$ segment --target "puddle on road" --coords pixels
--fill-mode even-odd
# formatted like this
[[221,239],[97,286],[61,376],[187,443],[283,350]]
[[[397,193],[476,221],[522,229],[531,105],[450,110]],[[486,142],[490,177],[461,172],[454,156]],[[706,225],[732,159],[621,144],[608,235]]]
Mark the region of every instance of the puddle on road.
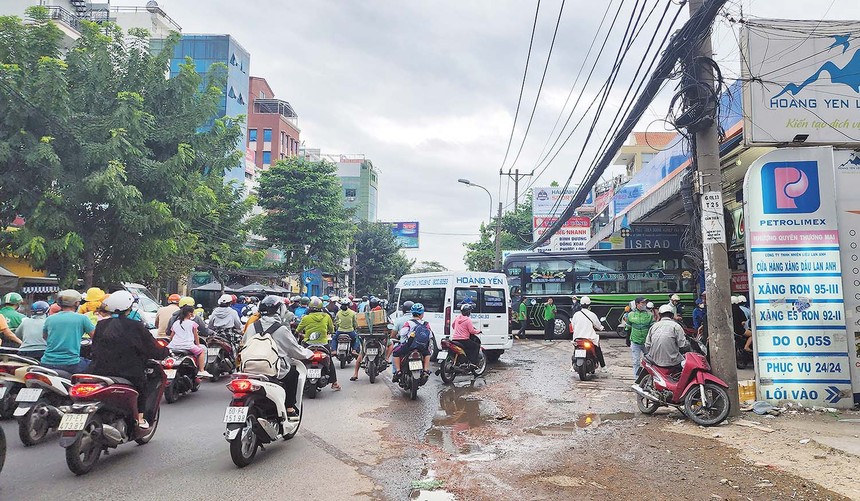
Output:
[[597,428],[601,423],[633,419],[634,413],[618,412],[620,413],[607,413],[601,414],[591,413],[581,414],[577,420],[570,422],[554,424],[542,425],[524,430],[527,433],[541,436],[564,435],[572,434],[578,429]]
[[444,388],[439,394],[440,404],[440,410],[436,414],[429,429],[425,433],[425,442],[437,447],[463,461],[486,461],[494,459],[493,455],[483,450],[478,444],[470,442],[461,436],[462,432],[483,426],[494,420],[492,413],[487,409],[481,409],[488,404],[470,396],[476,388],[469,386],[457,387],[453,386]]

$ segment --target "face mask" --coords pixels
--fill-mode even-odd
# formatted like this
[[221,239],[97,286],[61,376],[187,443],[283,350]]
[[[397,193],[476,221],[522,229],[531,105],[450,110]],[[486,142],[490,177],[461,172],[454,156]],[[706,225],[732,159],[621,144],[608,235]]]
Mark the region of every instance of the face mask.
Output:
[[637,309],[640,311],[645,311],[646,309],[646,305],[640,304],[641,305],[637,305]]
[[698,306],[703,309],[705,308],[705,304],[703,303]]

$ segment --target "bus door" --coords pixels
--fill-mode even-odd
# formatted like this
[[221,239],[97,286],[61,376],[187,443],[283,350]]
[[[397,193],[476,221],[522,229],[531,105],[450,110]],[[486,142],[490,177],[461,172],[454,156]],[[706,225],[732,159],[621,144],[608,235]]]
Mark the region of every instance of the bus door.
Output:
[[469,298],[475,307],[471,316],[472,323],[476,329],[482,332],[481,337],[482,344],[491,346],[503,344],[508,340],[509,322],[506,296],[507,292],[504,288],[483,288],[471,287],[469,288],[455,288],[452,308],[455,313],[459,313],[460,305]]

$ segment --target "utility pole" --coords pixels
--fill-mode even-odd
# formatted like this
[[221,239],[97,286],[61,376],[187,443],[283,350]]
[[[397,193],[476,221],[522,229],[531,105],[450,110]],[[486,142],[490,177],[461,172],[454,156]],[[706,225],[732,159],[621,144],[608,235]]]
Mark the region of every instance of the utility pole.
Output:
[[502,202],[500,201],[498,205],[498,209],[496,226],[495,235],[495,269],[500,270],[501,268],[501,247],[500,236],[501,230],[502,208]]
[[[739,414],[739,403],[736,360],[734,345],[732,315],[730,300],[730,283],[728,258],[725,246],[726,234],[723,212],[718,125],[714,118],[708,126],[699,128],[695,134],[695,149],[702,194],[702,226],[705,284],[707,295],[707,314],[710,360],[715,374],[727,383],[732,417]],[[714,89],[714,73],[711,64],[700,62],[700,58],[712,59],[711,29],[708,29],[691,63],[698,81],[703,88]],[[712,92],[704,92],[694,97],[706,101],[704,110],[712,110],[717,105]],[[704,6],[704,0],[690,0],[689,7],[691,16]]]
[[529,177],[533,176],[533,173],[525,174],[526,173],[520,174],[519,169],[515,169],[512,174],[510,171],[507,174],[500,172],[500,175],[510,177],[514,182],[514,211],[517,208],[519,200],[519,182],[520,178]]

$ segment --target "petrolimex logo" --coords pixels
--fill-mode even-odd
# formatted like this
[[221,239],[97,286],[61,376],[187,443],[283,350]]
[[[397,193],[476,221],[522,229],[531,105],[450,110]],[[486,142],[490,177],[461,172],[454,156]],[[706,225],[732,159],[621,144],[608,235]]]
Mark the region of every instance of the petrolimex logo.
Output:
[[797,162],[775,162],[766,164],[761,171],[763,203],[763,213],[768,214],[791,214],[816,212],[820,206],[820,193],[817,161],[799,161]]

